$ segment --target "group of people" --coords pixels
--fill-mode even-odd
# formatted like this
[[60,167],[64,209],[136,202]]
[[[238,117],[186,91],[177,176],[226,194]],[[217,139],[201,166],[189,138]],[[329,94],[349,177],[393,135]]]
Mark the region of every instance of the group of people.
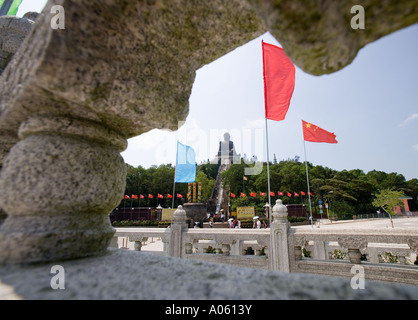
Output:
[[229,227],[232,229],[236,228],[241,229],[241,222],[240,220],[232,219],[232,217],[229,221],[228,219]]
[[[236,229],[241,229],[241,221],[234,218],[231,218],[228,220],[229,228],[233,229],[238,228]],[[263,228],[267,228],[265,221],[260,221],[259,217],[254,217],[258,219],[253,219],[253,229],[261,229],[263,225]],[[208,213],[209,227],[213,228],[214,223],[213,221],[213,217]],[[224,211],[222,208],[220,211],[221,214],[221,218],[222,222],[225,222],[225,216]]]

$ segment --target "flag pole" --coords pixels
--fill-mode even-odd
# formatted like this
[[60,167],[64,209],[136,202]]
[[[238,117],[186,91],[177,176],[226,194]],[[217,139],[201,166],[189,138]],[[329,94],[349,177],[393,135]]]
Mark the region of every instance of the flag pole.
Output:
[[306,153],[306,143],[304,139],[303,138],[304,148],[305,160],[306,174],[308,190],[309,207],[310,213],[310,218],[312,228],[313,228],[313,224],[312,209],[311,203],[310,188],[308,172],[307,158]]
[[174,209],[175,190],[176,176],[177,167],[178,157],[178,141],[177,139],[177,143],[176,158],[176,163],[174,176],[173,189],[173,193],[172,197],[173,195],[172,202],[172,209]]
[[265,118],[266,136],[267,154],[267,172],[268,188],[268,192],[269,210],[269,224],[271,227],[272,218],[271,220],[272,213],[271,202],[270,187],[270,183],[269,156],[269,148],[268,129],[268,125],[267,118]]

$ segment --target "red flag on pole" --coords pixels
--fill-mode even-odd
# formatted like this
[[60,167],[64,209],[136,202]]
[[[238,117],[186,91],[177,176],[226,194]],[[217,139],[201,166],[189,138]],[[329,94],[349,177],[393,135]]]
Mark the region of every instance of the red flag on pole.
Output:
[[305,141],[314,142],[335,143],[339,143],[336,139],[336,135],[308,122],[302,120],[303,131],[304,139]]
[[276,46],[266,43],[262,41],[263,57],[264,92],[265,96],[265,117],[268,119],[278,121],[284,120],[290,104],[294,89],[295,83],[295,68],[293,64],[282,49]]

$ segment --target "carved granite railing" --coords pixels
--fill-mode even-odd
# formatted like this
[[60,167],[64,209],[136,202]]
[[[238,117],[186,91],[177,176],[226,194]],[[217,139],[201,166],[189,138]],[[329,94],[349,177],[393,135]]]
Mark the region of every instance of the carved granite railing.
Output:
[[382,280],[407,283],[418,284],[418,266],[414,265],[418,247],[418,234],[415,230],[395,228],[382,230],[376,229],[345,230],[291,229],[289,233],[289,252],[295,258],[290,260],[290,265],[291,272],[302,272],[340,276],[350,276],[350,270],[353,264],[361,265],[365,271],[365,277],[372,280]]
[[[117,230],[115,237],[128,237],[129,241],[135,241],[135,250],[141,250],[142,244],[148,237],[160,237],[165,246],[161,254],[233,265],[235,266],[277,270],[290,272],[319,274],[346,277],[352,277],[351,269],[355,264],[364,267],[365,279],[418,284],[418,266],[414,265],[418,248],[418,235],[415,230],[407,229],[340,229],[336,230],[290,228],[285,219],[287,215],[287,209],[279,200],[273,208],[273,219],[272,229],[189,229],[184,225],[185,213],[181,206],[175,213],[171,228],[163,229],[122,228]],[[273,243],[270,251],[270,239]],[[114,240],[112,246],[117,246]]]

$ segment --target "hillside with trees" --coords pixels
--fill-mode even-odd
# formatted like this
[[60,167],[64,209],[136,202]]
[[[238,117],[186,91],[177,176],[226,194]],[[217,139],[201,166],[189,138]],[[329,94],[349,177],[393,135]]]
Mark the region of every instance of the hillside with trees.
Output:
[[[374,170],[366,173],[359,169],[339,171],[318,165],[308,164],[308,169],[310,182],[311,200],[315,210],[318,210],[317,206],[319,198],[330,203],[332,212],[342,218],[344,214],[348,219],[353,215],[368,213],[375,213],[378,208],[372,204],[381,190],[389,190],[398,191],[404,195],[412,197],[409,203],[410,211],[418,211],[418,179],[412,179],[407,181],[403,175],[395,173],[388,173]],[[125,194],[129,196],[143,194],[145,199],[135,199],[123,200],[120,206],[156,206],[171,207],[171,200],[166,196],[173,193],[173,185],[175,169],[172,164],[149,167],[148,169],[127,165],[127,182]],[[297,204],[302,203],[308,206],[308,194],[306,178],[305,163],[296,158],[270,164],[270,179],[273,203],[278,196],[278,192],[283,192],[283,196],[280,196],[284,204]],[[231,199],[232,210],[238,206],[253,205],[261,212],[268,199],[267,188],[267,171],[265,162],[261,174],[253,176],[244,176],[245,167],[251,167],[243,162],[239,164],[234,164],[222,174],[222,182],[229,185],[230,192],[237,196]],[[202,202],[209,200],[219,167],[218,164],[204,163],[197,166],[196,182],[202,182]],[[183,199],[187,198],[187,183],[177,183],[175,193],[183,194]],[[175,198],[175,206],[181,204],[181,199]],[[165,199],[158,199],[157,194],[163,194]],[[148,194],[154,195],[154,199],[148,199]],[[246,197],[241,197],[241,193],[245,193]],[[265,196],[259,195],[264,192]]]

